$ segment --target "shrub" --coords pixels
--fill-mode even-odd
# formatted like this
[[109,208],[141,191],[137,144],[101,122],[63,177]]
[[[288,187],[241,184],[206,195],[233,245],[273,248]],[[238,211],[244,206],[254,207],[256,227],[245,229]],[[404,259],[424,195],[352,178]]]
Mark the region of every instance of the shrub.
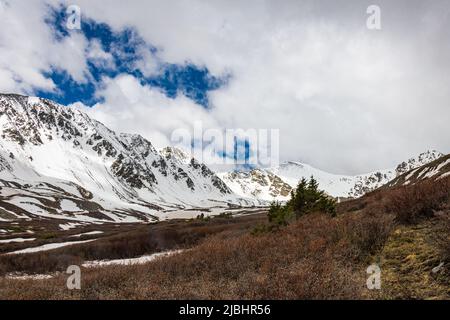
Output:
[[361,217],[358,216],[348,217],[343,221],[344,225],[343,233],[348,239],[353,250],[354,255],[359,261],[363,261],[380,250],[386,242],[394,226],[394,218],[392,215],[380,214],[373,214],[363,213]]
[[448,201],[450,193],[450,180],[448,179],[430,180],[426,180],[410,186],[403,186],[393,190],[388,196],[386,207],[387,211],[394,213],[398,222],[406,224],[410,224],[419,222],[423,218],[429,217],[433,216],[434,212],[440,208]]
[[53,232],[47,232],[49,233],[44,233],[39,235],[39,238],[42,239],[47,240],[57,238],[57,234]]
[[447,212],[445,215],[441,216],[439,221],[440,227],[438,231],[435,235],[435,239],[444,263],[449,266],[450,262],[450,212]]
[[256,236],[262,235],[273,230],[273,226],[265,224],[257,224],[251,231],[251,235]]
[[247,234],[225,239],[218,235],[212,236],[187,252],[156,260],[146,265],[126,266],[114,266],[95,269],[83,269],[83,289],[70,292],[62,285],[66,280],[65,275],[52,279],[40,281],[14,281],[0,278],[0,298],[19,299],[193,299],[338,299],[350,299],[361,298],[365,282],[365,266],[355,266],[352,247],[340,245],[345,240],[345,236],[341,231],[341,221],[322,214],[310,214],[302,217],[276,233],[266,233],[256,237]]

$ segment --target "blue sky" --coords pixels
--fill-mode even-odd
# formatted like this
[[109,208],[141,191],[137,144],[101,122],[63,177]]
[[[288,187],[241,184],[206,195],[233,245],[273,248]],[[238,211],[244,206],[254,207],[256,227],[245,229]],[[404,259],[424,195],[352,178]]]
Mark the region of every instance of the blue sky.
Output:
[[[140,37],[139,32],[132,28],[128,28],[118,31],[113,31],[111,27],[104,23],[98,23],[92,19],[86,18],[82,19],[81,30],[68,30],[65,26],[67,19],[67,14],[63,7],[58,8],[51,7],[46,22],[53,31],[55,41],[63,41],[65,37],[69,37],[71,32],[80,32],[90,41],[95,40],[99,42],[103,51],[113,56],[113,67],[106,65],[96,64],[88,58],[89,81],[82,83],[76,81],[64,70],[53,69],[49,72],[44,72],[44,75],[55,83],[57,89],[49,91],[43,90],[36,90],[36,95],[51,99],[65,105],[77,102],[90,106],[102,101],[101,97],[96,96],[96,91],[101,82],[103,77],[113,78],[121,74],[129,74],[138,79],[143,86],[159,88],[170,98],[176,98],[179,92],[205,108],[210,106],[208,95],[209,91],[218,89],[227,84],[231,75],[223,75],[219,77],[212,76],[206,66],[198,66],[187,61],[183,64],[173,64],[162,61],[158,58],[158,49],[146,42]],[[150,76],[145,76],[136,64],[141,59],[143,50],[158,61],[157,72]]]

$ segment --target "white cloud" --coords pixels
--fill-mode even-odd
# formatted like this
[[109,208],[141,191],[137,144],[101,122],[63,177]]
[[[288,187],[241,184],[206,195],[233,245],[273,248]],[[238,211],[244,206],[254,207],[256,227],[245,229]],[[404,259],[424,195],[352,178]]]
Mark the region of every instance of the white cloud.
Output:
[[144,77],[151,77],[158,73],[160,70],[159,68],[161,61],[158,61],[158,58],[147,49],[149,48],[144,47],[140,46],[142,47],[137,48],[137,53],[141,58],[137,61],[136,61],[134,66],[133,67],[141,71]]
[[31,93],[34,88],[49,90],[56,89],[54,83],[41,74],[49,71],[53,68],[64,70],[77,81],[82,82],[86,81],[87,69],[85,55],[85,51],[88,44],[84,36],[76,32],[72,33],[62,41],[55,41],[51,30],[45,22],[49,9],[43,1],[26,1],[20,0],[10,1],[0,0],[0,7],[0,90],[24,93]]
[[86,58],[90,60],[93,64],[100,68],[107,69],[114,69],[115,67],[115,63],[112,54],[104,51],[99,40],[95,39],[91,40],[87,49],[87,51]]
[[120,132],[137,133],[151,139],[151,141],[156,147],[161,148],[171,144],[170,137],[175,130],[184,128],[190,130],[192,129],[194,119],[201,121],[207,127],[214,127],[218,125],[208,112],[202,107],[196,104],[191,100],[181,94],[175,99],[168,98],[164,93],[157,89],[141,85],[137,79],[129,75],[120,75],[113,79],[109,78],[103,79],[102,86],[97,93],[98,97],[104,98],[104,102],[91,108],[86,108],[87,112],[96,119]]

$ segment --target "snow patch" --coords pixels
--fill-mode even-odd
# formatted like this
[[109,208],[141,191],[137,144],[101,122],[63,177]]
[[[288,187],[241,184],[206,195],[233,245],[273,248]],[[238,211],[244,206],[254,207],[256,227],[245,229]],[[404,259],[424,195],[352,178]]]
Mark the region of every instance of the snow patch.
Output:
[[101,231],[94,231],[90,232],[82,233],[70,236],[71,237],[78,237],[78,238],[82,236],[89,235],[95,235],[102,234],[105,232]]
[[63,199],[60,204],[62,210],[68,212],[77,212],[84,211],[80,209],[75,202],[65,199]]
[[6,254],[9,254],[7,255],[16,254],[20,254],[33,253],[37,252],[53,250],[59,248],[73,245],[86,243],[91,242],[96,240],[94,238],[93,240],[77,241],[60,243],[56,243],[46,244],[41,246],[29,248],[12,252]]
[[12,243],[17,242],[15,243],[22,242],[33,241],[37,239],[33,238],[13,238],[15,239],[10,239],[0,240],[0,243]]
[[27,100],[28,104],[33,105],[40,104],[41,101],[39,97],[27,97],[29,98]]
[[76,228],[76,227],[81,226],[83,225],[79,223],[67,223],[65,224],[61,224],[60,223],[59,228],[65,231]]
[[36,274],[32,275],[22,274],[17,274],[11,273],[13,274],[8,274],[4,277],[7,279],[16,280],[43,280],[50,279],[54,277],[53,275],[45,274]]
[[185,250],[174,250],[172,251],[167,251],[144,256],[137,258],[126,259],[106,260],[86,261],[82,266],[87,268],[100,267],[115,265],[121,265],[125,266],[134,265],[144,264],[158,259],[168,257],[182,252]]

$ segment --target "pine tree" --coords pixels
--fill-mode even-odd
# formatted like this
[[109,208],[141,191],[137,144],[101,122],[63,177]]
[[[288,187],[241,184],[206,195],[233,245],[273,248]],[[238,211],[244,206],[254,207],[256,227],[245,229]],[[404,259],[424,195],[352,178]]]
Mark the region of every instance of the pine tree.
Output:
[[297,217],[313,212],[317,212],[321,211],[333,215],[335,214],[335,200],[325,194],[323,191],[319,190],[319,185],[317,181],[312,176],[309,181],[304,178],[300,181],[296,189],[292,192],[291,199],[286,206],[291,209]]
[[284,206],[282,205],[278,202],[273,202],[270,207],[268,215],[269,221],[272,225],[277,227],[281,226],[285,226],[289,224],[289,223],[294,217],[292,210],[290,210],[288,206]]
[[301,179],[296,189],[291,191],[291,199],[284,206],[277,202],[272,202],[268,215],[269,221],[273,227],[279,228],[278,227],[287,225],[291,220],[313,212],[323,212],[335,217],[336,213],[336,201],[332,198],[325,194],[325,192],[319,189],[319,184],[312,176],[309,181],[304,178]]

